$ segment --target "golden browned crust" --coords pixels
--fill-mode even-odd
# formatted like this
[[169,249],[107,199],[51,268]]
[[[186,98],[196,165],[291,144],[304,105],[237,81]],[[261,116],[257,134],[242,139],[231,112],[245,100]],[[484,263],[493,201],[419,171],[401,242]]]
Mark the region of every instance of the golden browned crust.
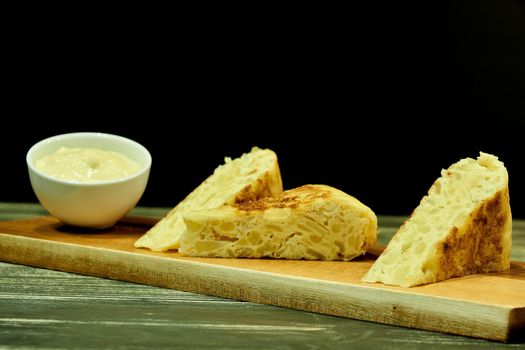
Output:
[[459,232],[458,228],[453,226],[446,238],[439,243],[438,248],[439,263],[437,280],[441,280],[475,273],[494,272],[510,269],[510,247],[511,233],[506,231],[511,230],[511,216],[508,189],[498,192],[489,200],[484,202],[478,209],[471,213],[469,223],[463,232]]
[[300,205],[304,205],[318,199],[328,198],[332,193],[327,189],[317,186],[306,185],[290,190],[284,192],[280,195],[276,197],[268,197],[255,201],[251,201],[238,203],[234,204],[236,208],[243,211],[261,211],[273,208],[296,208]]
[[240,203],[252,201],[257,201],[263,198],[268,197],[272,197],[281,193],[282,191],[282,182],[279,167],[277,163],[276,163],[272,173],[269,172],[264,174],[262,178],[257,179],[255,183],[250,184],[245,187],[237,194],[235,198],[234,203]]

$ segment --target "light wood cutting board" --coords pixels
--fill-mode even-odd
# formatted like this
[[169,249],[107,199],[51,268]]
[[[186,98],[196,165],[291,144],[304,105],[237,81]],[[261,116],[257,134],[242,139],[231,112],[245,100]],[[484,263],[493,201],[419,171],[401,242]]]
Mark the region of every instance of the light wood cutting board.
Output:
[[0,260],[15,263],[176,289],[350,318],[501,341],[511,341],[522,337],[525,332],[525,262],[512,262],[510,272],[473,275],[418,287],[406,288],[360,283],[361,278],[374,261],[372,256],[365,256],[350,262],[302,261],[255,259],[184,258],[175,252],[157,253],[133,247],[133,242],[153,224],[139,218],[127,219],[110,229],[98,232],[84,231],[65,226],[52,217],[42,217],[37,219],[5,221],[0,222]]

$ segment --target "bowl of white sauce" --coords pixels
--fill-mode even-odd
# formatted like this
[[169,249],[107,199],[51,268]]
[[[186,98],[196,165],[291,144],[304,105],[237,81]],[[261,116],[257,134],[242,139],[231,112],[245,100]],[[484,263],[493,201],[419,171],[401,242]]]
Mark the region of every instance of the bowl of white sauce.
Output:
[[38,142],[29,149],[26,158],[31,185],[39,201],[49,213],[69,225],[98,229],[109,227],[113,225],[135,206],[144,193],[148,180],[152,161],[150,153],[144,146],[130,139],[113,134],[90,132],[79,132],[54,136]]

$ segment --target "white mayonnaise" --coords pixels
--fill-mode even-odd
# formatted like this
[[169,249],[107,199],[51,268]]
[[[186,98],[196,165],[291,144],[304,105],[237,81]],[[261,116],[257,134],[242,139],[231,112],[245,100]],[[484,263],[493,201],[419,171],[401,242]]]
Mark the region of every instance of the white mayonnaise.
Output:
[[57,178],[70,181],[85,182],[112,180],[129,176],[139,171],[141,165],[124,155],[117,152],[104,150],[93,148],[74,148],[62,147],[55,152],[36,161],[36,168],[48,175]]

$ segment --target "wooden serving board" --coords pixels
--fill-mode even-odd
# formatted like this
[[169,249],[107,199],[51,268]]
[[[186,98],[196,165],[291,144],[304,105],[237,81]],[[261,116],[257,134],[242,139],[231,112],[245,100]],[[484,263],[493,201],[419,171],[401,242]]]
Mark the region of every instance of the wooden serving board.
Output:
[[182,258],[177,252],[157,253],[134,248],[132,243],[153,224],[140,219],[128,219],[105,231],[85,231],[65,226],[52,217],[42,217],[37,219],[5,221],[0,222],[0,260],[9,262],[182,290],[350,318],[501,341],[515,340],[525,334],[525,262],[513,262],[510,271],[502,273],[478,274],[413,288],[406,288],[360,283],[361,278],[374,261],[372,256],[366,256],[350,262],[301,261],[259,259]]

